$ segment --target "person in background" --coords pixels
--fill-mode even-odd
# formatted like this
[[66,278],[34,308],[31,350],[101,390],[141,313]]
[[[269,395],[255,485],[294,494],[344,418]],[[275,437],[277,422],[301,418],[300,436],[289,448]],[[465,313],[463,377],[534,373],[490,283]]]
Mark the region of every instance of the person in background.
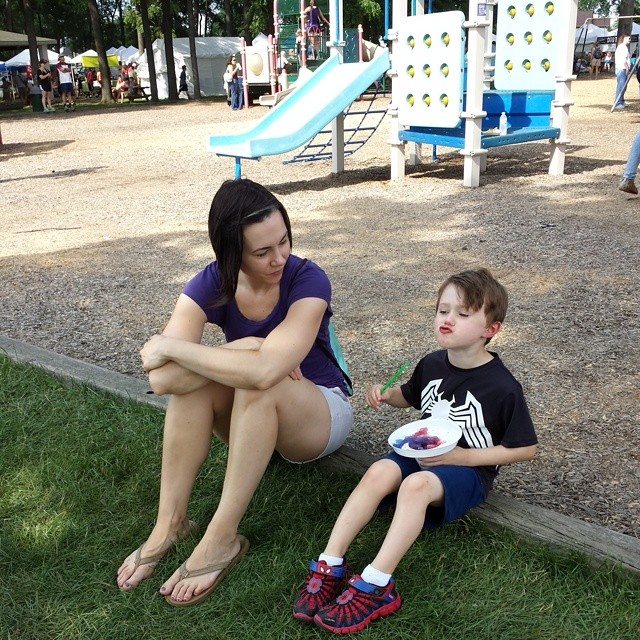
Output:
[[189,100],[189,96],[187,80],[187,72],[186,74],[187,69],[186,65],[182,65],[181,72],[179,78],[179,94],[184,93]]
[[229,58],[225,73],[225,81],[227,82],[229,89],[230,106],[232,110],[236,110],[241,109],[243,104],[242,81],[239,76],[239,72],[243,69],[234,55]]
[[74,91],[73,84],[73,75],[71,67],[65,60],[64,55],[59,55],[57,65],[56,65],[59,78],[59,92],[65,111],[75,111],[75,104],[73,100]]
[[39,63],[37,74],[38,85],[40,86],[42,93],[41,97],[44,112],[54,112],[55,110],[52,105],[52,76],[48,61],[43,59]]
[[305,8],[304,13],[306,20],[306,29],[310,42],[310,59],[319,59],[319,40],[321,33],[321,21],[330,26],[329,22],[325,17],[319,7],[316,6],[316,0],[309,0],[309,6]]
[[603,71],[611,71],[611,64],[613,59],[612,56],[611,52],[607,51],[603,59]]
[[112,96],[115,101],[123,102],[125,96],[128,92],[128,83],[124,80],[122,76],[120,75],[117,80],[115,85],[112,90]]
[[630,41],[630,36],[620,36],[618,44],[616,48],[614,58],[615,62],[616,84],[616,90],[614,101],[614,110],[624,110],[627,106],[624,100],[626,80],[630,69],[630,58],[628,45]]
[[593,44],[590,53],[591,58],[590,63],[590,79],[597,79],[600,68],[602,55],[602,50],[597,42]]
[[85,77],[87,84],[88,89],[89,97],[94,97],[94,82],[95,76],[93,68],[87,68],[85,73]]

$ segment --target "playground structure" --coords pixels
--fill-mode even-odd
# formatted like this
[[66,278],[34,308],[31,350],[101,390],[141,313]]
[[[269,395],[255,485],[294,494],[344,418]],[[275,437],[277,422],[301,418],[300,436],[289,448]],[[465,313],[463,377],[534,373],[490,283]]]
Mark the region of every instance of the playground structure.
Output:
[[[406,145],[411,144],[411,164],[420,160],[421,144],[441,145],[460,149],[464,159],[463,186],[478,187],[481,172],[486,168],[487,148],[550,139],[552,146],[549,174],[560,175],[564,169],[571,90],[574,42],[573,36],[577,7],[575,0],[553,2],[549,0],[496,0],[484,3],[470,2],[468,19],[460,12],[424,14],[424,1],[418,0],[415,16],[408,16],[404,4],[397,1],[393,7],[393,28],[388,30],[393,52],[391,124],[391,179],[404,177]],[[499,118],[504,111],[508,121],[508,133],[498,133]],[[495,15],[497,26],[494,53],[491,38]]]
[[331,0],[329,49],[330,57],[281,102],[272,108],[258,124],[245,133],[227,136],[210,136],[208,147],[218,155],[235,158],[235,177],[241,177],[241,159],[257,159],[265,155],[285,153],[304,144],[331,122],[331,148],[332,172],[338,173],[344,170],[345,141],[344,112],[358,97],[388,71],[390,64],[388,48],[378,47],[369,62],[344,62],[343,52],[345,44],[342,26],[342,0]]
[[[393,79],[390,113],[391,180],[405,175],[405,151],[409,144],[411,164],[419,162],[422,144],[437,145],[459,149],[464,158],[463,186],[476,187],[485,168],[488,148],[540,140],[551,141],[549,174],[561,175],[564,171],[571,94],[576,0],[495,0],[485,3],[470,2],[468,20],[461,11],[424,14],[424,0],[417,0],[415,15],[407,16],[406,3],[396,2],[393,7],[393,25],[388,34],[392,44],[393,66],[387,49],[379,48],[368,63],[345,63],[343,59],[342,0],[331,0],[330,58],[301,86],[292,92],[250,131],[232,136],[210,136],[209,148],[219,155],[236,158],[235,176],[240,177],[240,159],[288,152],[309,141],[331,121],[332,172],[337,173],[344,169],[344,111],[358,96],[385,73]],[[498,129],[501,113],[506,115],[508,126],[506,133]],[[494,52],[491,38],[494,19],[497,24]]]

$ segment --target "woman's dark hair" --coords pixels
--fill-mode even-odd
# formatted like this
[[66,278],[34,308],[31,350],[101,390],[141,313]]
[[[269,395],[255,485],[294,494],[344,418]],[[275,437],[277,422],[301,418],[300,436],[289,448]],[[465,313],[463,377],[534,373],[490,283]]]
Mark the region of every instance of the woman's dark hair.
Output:
[[214,302],[216,306],[223,304],[235,297],[242,258],[244,237],[243,232],[245,226],[260,222],[266,218],[275,210],[281,213],[286,227],[290,245],[292,245],[292,238],[290,222],[286,209],[278,199],[262,185],[248,179],[225,181],[214,196],[209,213],[208,226],[210,241],[217,260],[221,282],[219,299]]

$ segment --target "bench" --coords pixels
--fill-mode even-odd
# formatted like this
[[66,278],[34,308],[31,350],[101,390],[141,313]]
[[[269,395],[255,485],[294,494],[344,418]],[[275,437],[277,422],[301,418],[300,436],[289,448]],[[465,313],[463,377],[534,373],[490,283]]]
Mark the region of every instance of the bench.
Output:
[[[554,96],[554,91],[493,91],[483,92],[483,110],[487,114],[482,121],[482,130],[481,145],[483,149],[538,140],[558,139],[560,135],[560,128],[551,126],[551,106]],[[465,130],[463,122],[456,128],[414,127],[399,131],[399,138],[403,141],[438,145],[462,149],[464,145]],[[507,113],[509,128],[507,135],[495,135],[493,131],[499,127],[499,119],[502,112]]]
[[144,98],[147,102],[152,97],[148,94],[146,88],[139,86],[128,89],[127,95],[129,102],[133,102],[134,100],[140,98]]

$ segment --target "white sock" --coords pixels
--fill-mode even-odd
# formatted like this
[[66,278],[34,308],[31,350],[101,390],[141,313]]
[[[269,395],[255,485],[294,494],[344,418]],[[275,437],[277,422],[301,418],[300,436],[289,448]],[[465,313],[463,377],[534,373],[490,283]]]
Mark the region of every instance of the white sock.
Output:
[[332,567],[336,566],[340,566],[344,563],[344,558],[331,556],[323,553],[319,557],[319,561],[325,561],[328,566]]
[[374,585],[382,587],[387,586],[392,575],[380,571],[376,569],[376,568],[369,564],[362,572],[361,577],[364,581]]

